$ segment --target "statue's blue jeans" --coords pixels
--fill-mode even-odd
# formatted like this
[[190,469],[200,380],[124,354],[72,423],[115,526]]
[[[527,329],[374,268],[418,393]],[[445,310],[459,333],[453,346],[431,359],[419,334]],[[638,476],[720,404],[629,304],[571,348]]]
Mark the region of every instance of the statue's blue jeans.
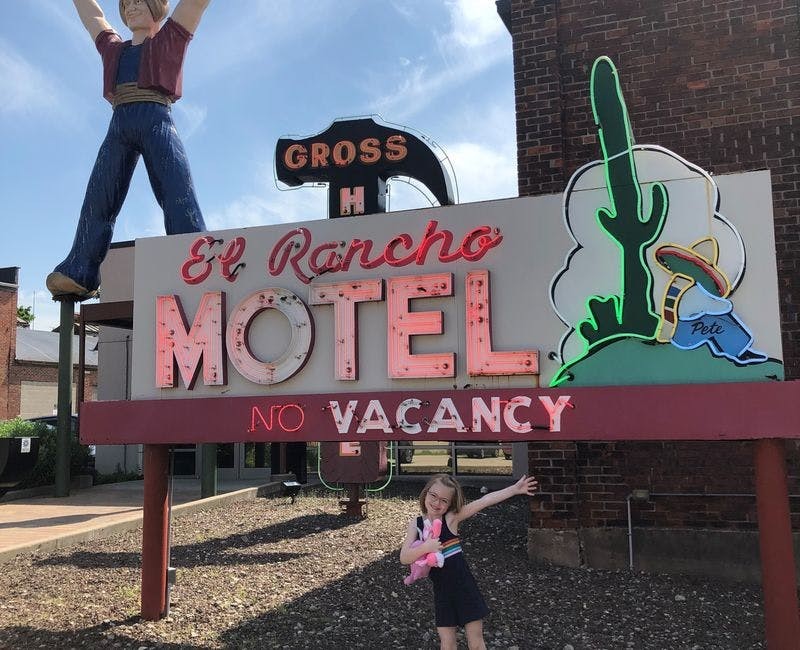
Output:
[[168,106],[152,102],[136,102],[115,107],[106,137],[100,148],[87,188],[72,248],[67,257],[53,270],[67,276],[90,292],[96,290],[100,283],[99,267],[106,255],[111,242],[115,222],[127,194],[132,176],[139,157],[143,158],[155,197],[163,212],[166,235],[202,231],[206,229],[194,190],[185,149],[176,131]]

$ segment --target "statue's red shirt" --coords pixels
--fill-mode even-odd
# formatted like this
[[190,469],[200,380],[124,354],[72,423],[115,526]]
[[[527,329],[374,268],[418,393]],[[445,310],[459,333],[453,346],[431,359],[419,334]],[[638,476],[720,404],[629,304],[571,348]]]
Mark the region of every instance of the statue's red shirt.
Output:
[[[138,79],[139,88],[156,90],[164,94],[172,101],[179,99],[182,93],[182,74],[184,58],[192,34],[170,17],[153,38],[146,39],[143,44]],[[95,43],[103,61],[103,95],[109,102],[113,102],[116,76],[119,61],[122,50],[130,41],[123,41],[118,33],[112,30],[105,30],[97,36]]]

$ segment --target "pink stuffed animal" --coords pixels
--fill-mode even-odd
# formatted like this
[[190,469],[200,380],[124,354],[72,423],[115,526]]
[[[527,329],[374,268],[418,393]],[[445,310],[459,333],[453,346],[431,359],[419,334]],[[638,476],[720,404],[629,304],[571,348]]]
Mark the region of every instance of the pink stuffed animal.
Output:
[[[411,574],[404,579],[404,584],[409,585],[419,579],[427,576],[430,572],[430,568],[435,566],[441,568],[444,563],[444,555],[440,552],[426,554],[411,564]],[[442,523],[440,519],[435,520],[431,523],[428,519],[425,518],[422,533],[420,539],[412,543],[412,548],[419,546],[425,541],[431,538],[438,538],[441,533]]]

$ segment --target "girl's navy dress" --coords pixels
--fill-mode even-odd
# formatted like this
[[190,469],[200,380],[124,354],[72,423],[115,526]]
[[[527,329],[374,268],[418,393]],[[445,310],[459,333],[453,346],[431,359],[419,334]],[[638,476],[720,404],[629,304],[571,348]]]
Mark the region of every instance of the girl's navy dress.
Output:
[[[470,622],[482,619],[488,614],[489,610],[480,592],[462,551],[459,537],[452,533],[443,517],[440,540],[445,561],[442,568],[432,567],[429,574],[434,587],[435,622],[437,627],[450,627],[463,626]],[[423,518],[418,516],[417,526],[420,531],[423,527]]]

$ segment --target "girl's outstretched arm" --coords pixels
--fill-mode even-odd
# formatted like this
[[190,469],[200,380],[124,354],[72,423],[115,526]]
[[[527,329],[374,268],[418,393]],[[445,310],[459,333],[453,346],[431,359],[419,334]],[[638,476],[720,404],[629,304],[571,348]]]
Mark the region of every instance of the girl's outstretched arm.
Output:
[[413,548],[411,546],[418,536],[418,532],[416,522],[416,518],[412,518],[409,522],[406,535],[400,553],[400,562],[404,565],[410,565],[421,557],[429,553],[435,553],[440,551],[442,547],[438,537],[436,538],[431,537],[423,543]]
[[538,483],[532,475],[530,477],[523,475],[516,483],[503,489],[488,493],[479,499],[468,503],[457,513],[452,513],[450,522],[457,527],[458,523],[465,520],[479,512],[485,508],[499,503],[514,496],[521,495],[533,496],[538,488]]

